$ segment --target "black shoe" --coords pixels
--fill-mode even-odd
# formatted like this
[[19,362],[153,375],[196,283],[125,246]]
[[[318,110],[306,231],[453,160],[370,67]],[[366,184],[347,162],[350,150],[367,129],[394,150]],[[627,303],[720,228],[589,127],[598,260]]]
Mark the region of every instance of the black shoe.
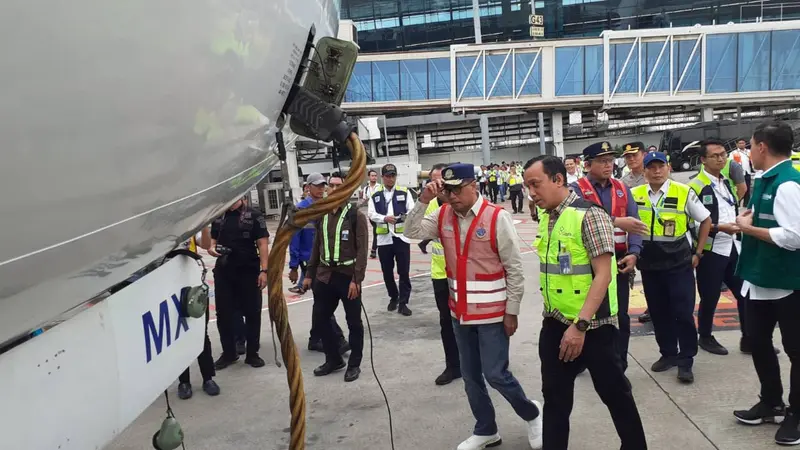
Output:
[[202,387],[204,392],[210,396],[216,396],[220,394],[220,389],[216,382],[212,380],[208,380],[203,383]]
[[786,415],[786,407],[782,404],[778,406],[772,407],[760,400],[759,402],[748,410],[736,410],[732,413],[738,421],[744,424],[751,425],[759,425],[765,423],[781,423]]
[[[752,348],[751,341],[744,337],[740,337],[740,352],[744,354],[751,355],[752,353]],[[782,351],[776,347],[773,347],[776,355],[779,355]]]
[[340,355],[343,355],[352,349],[349,343],[345,340],[344,340],[340,343],[339,347],[339,351]]
[[331,363],[326,361],[324,364],[316,368],[313,372],[315,376],[325,376],[330,374],[336,371],[340,370],[346,366],[345,362],[343,360],[336,363]]
[[646,323],[651,321],[651,316],[650,318],[649,310],[646,310],[645,312],[638,316],[638,321],[641,323]]
[[265,362],[257,353],[255,354],[249,355],[246,357],[244,362],[254,368],[258,368],[263,367],[265,366]]
[[408,308],[406,304],[400,304],[398,308],[398,312],[403,315],[408,317],[412,315],[412,311]]
[[361,371],[359,367],[348,367],[345,373],[344,377],[344,381],[347,382],[351,382],[356,380],[359,378]]
[[663,372],[668,370],[676,366],[674,359],[663,356],[650,367],[653,372]]
[[370,254],[370,258],[372,259],[376,259],[377,255],[376,254],[376,250],[371,250]]
[[713,336],[704,337],[700,336],[698,342],[699,347],[708,352],[717,355],[728,355],[728,350],[717,341]]
[[421,242],[417,244],[423,254],[427,254],[428,253],[426,247],[428,246],[424,245],[423,246],[423,242]]
[[677,377],[679,381],[686,384],[690,384],[694,382],[694,377],[692,369],[689,367],[678,367],[678,373]]
[[314,341],[309,340],[308,347],[307,347],[309,351],[324,352],[324,348],[322,343],[320,340]]
[[435,384],[439,386],[447,385],[456,379],[461,378],[460,370],[447,368],[435,379]]
[[190,383],[180,383],[178,387],[178,397],[181,399],[185,400],[191,398],[193,395],[192,387]]
[[780,445],[792,446],[796,445],[800,445],[800,430],[798,430],[798,426],[800,423],[800,418],[794,414],[788,413],[785,417],[775,436],[775,442]]
[[236,344],[236,351],[238,355],[244,355],[246,352],[246,341],[237,341]]
[[235,363],[239,360],[238,356],[231,358],[223,354],[215,362],[215,370],[222,370]]
[[394,311],[397,309],[398,305],[398,301],[396,300],[390,300],[390,301],[387,308],[388,311]]

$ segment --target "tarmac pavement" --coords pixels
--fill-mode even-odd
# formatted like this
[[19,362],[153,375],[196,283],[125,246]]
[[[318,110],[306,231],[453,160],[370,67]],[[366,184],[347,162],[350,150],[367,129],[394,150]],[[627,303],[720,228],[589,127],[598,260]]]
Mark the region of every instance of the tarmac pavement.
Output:
[[[373,355],[367,333],[361,378],[352,384],[343,382],[343,371],[324,377],[315,377],[311,371],[324,361],[324,355],[306,350],[311,316],[310,296],[287,295],[291,324],[302,361],[307,405],[307,449],[390,450],[389,422],[384,400],[370,366],[372,362],[389,399],[394,427],[394,449],[451,450],[470,434],[474,423],[460,379],[442,388],[432,382],[445,366],[437,314],[429,274],[429,258],[412,243],[412,317],[386,311],[387,297],[377,260],[370,260],[363,298],[372,332]],[[738,352],[738,321],[734,299],[722,298],[715,337],[732,352],[727,356],[715,356],[700,350],[694,366],[696,382],[689,386],[678,383],[676,370],[655,374],[648,369],[659,356],[649,325],[639,326],[634,317],[635,331],[630,343],[630,365],[628,372],[651,449],[722,450],[757,450],[774,448],[775,425],[748,427],[737,424],[732,415],[733,408],[748,408],[758,400],[758,384],[751,358]],[[264,311],[261,355],[269,364],[256,370],[240,362],[218,373],[216,379],[223,393],[213,398],[202,392],[198,368],[193,363],[194,397],[186,401],[178,400],[175,384],[169,389],[172,407],[186,434],[187,450],[286,450],[289,442],[288,390],[285,369],[274,366],[268,316]],[[542,300],[539,292],[537,256],[529,248],[537,229],[527,213],[515,216],[526,270],[526,289],[518,329],[511,342],[510,368],[532,399],[541,399],[541,377],[538,353],[538,335],[541,325]],[[620,445],[605,405],[598,398],[587,372],[576,379],[570,449],[615,449]],[[117,450],[147,449],[165,414],[163,395],[107,448]],[[503,444],[497,449],[528,449],[525,425],[496,391],[489,389],[495,404]],[[645,310],[639,284],[634,291],[631,310],[633,316]],[[216,358],[220,351],[217,329],[212,325],[209,330]],[[788,389],[788,357],[780,354],[785,385]],[[336,311],[341,325],[346,325],[341,307]]]

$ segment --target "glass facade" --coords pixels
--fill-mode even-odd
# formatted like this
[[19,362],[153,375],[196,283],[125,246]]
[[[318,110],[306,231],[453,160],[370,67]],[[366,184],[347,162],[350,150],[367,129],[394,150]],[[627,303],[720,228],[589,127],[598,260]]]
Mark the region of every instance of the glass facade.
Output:
[[[494,42],[529,39],[528,18],[534,5],[537,14],[544,16],[545,38],[597,36],[604,30],[615,30],[687,26],[701,24],[754,22],[758,16],[768,20],[787,20],[800,18],[800,3],[770,0],[761,2],[726,0],[675,0],[665,1],[641,0],[531,0],[479,0],[483,42]],[[353,20],[358,30],[359,44],[362,52],[406,51],[445,48],[452,44],[474,42],[472,0],[341,0],[341,18]],[[756,38],[752,43],[737,42],[737,46],[760,45]],[[663,88],[663,79],[670,77],[667,68],[661,82],[656,88]]]

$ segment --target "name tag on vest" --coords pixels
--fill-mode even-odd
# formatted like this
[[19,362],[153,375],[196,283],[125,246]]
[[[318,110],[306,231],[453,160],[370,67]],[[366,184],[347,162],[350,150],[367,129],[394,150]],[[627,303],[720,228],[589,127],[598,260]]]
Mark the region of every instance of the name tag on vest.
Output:
[[405,195],[400,194],[402,195],[396,195],[398,203],[399,202],[405,202],[406,200],[406,199]]

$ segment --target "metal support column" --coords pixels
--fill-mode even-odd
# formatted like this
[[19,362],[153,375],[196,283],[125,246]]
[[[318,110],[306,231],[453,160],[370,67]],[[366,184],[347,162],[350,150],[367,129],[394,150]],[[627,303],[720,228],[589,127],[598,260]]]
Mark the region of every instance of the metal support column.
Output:
[[419,157],[417,145],[417,129],[410,127],[407,130],[407,139],[408,149],[409,163],[415,165],[419,163]]
[[563,159],[565,155],[564,153],[563,134],[563,112],[559,111],[554,111],[551,116],[551,135],[554,147],[554,155]]
[[[485,113],[480,115],[481,143],[483,162],[484,165],[488,165],[491,161],[490,151],[489,130],[488,117]],[[473,20],[476,45],[482,43],[482,35],[480,19],[480,11],[479,0],[472,0],[473,14]]]
[[544,126],[544,116],[543,112],[538,112],[538,128],[539,140],[540,154],[545,156],[546,152]]
[[[293,201],[299,201],[302,195],[302,190],[298,172],[297,151],[293,145],[291,148],[286,150],[286,164],[287,168],[289,185],[291,189],[291,193]],[[266,207],[266,203],[261,205],[262,209]]]

